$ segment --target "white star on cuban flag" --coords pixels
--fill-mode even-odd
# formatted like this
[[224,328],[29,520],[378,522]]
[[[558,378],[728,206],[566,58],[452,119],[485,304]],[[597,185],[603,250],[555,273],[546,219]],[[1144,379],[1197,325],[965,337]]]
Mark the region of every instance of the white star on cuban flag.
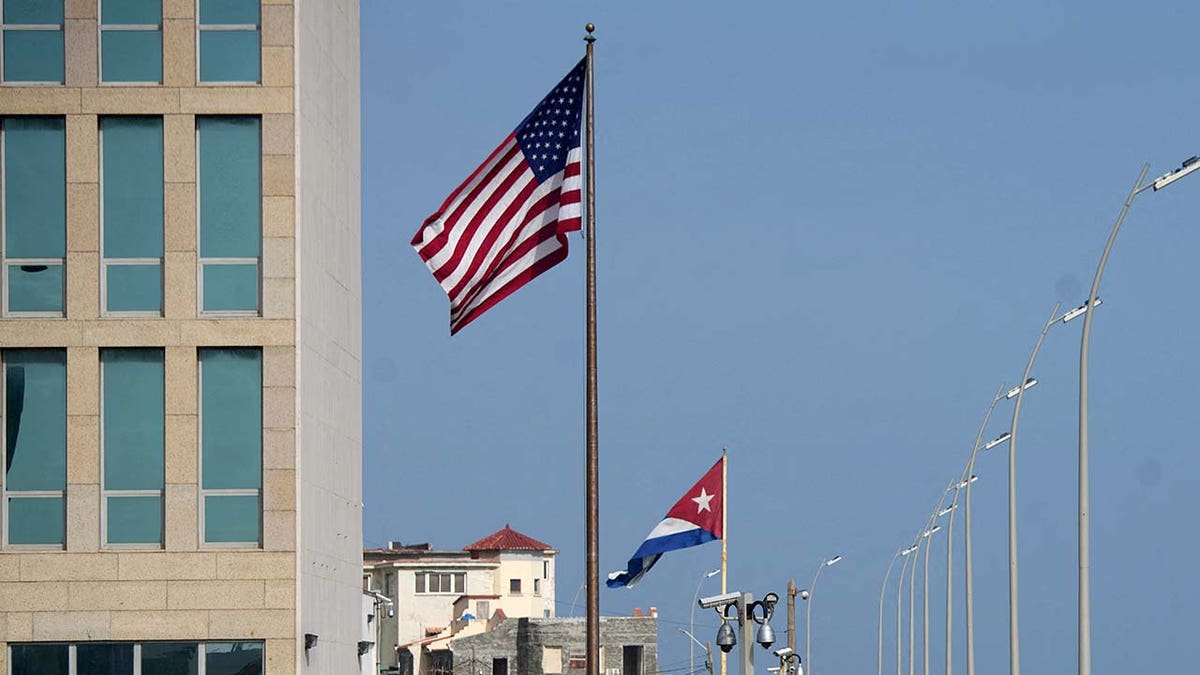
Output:
[[628,562],[626,570],[610,574],[606,583],[609,588],[631,587],[639,581],[664,552],[698,545],[723,537],[723,513],[724,503],[723,468],[724,456],[668,511],[666,516],[648,535]]

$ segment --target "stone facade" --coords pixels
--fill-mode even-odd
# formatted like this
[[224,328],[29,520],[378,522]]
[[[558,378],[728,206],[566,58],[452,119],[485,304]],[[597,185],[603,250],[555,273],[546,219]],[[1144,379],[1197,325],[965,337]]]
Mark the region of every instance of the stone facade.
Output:
[[[0,347],[65,347],[67,355],[67,506],[65,551],[0,550],[0,673],[7,672],[8,642],[265,640],[267,673],[356,672],[361,568],[361,302],[357,0],[261,0],[261,85],[209,85],[196,83],[196,0],[163,0],[163,85],[154,87],[105,85],[98,82],[97,0],[65,1],[65,85],[5,86],[0,91],[0,116],[52,115],[66,118],[66,317],[54,319],[0,319]],[[165,510],[163,550],[110,550],[101,542],[99,349],[106,347],[163,347],[165,379]],[[209,318],[198,315],[196,115],[261,115],[262,182],[261,317]],[[100,310],[98,115],[163,116],[164,188],[163,317],[157,318],[104,317]],[[199,529],[197,348],[210,347],[262,348],[263,460],[261,547],[247,550],[203,546]],[[319,653],[305,654],[303,633],[320,634]]]
[[[581,618],[545,619],[505,619],[488,632],[455,639],[450,644],[453,672],[463,675],[500,675],[501,660],[507,671],[504,675],[532,675],[553,674],[578,675],[584,672],[583,659],[586,652],[586,620]],[[648,675],[657,672],[657,619],[652,617],[602,617],[600,629],[601,657],[600,672],[610,675]],[[626,655],[633,656],[638,652],[630,652],[625,648],[640,649],[640,658],[635,658],[639,672],[626,672]],[[431,671],[422,675],[442,675]]]

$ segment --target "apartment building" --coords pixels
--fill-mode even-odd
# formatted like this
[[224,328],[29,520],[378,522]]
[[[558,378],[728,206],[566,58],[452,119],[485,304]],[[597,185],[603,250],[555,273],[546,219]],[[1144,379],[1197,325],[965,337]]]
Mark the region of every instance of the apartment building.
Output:
[[551,546],[507,526],[458,550],[435,550],[428,544],[405,546],[392,541],[387,548],[364,551],[364,583],[393,601],[391,611],[379,618],[379,650],[381,666],[396,667],[403,673],[425,673],[430,667],[428,655],[465,636],[489,631],[507,617],[551,618],[555,616],[555,571],[557,552]]
[[9,675],[358,673],[361,612],[361,306],[358,2],[348,0],[0,0],[0,428],[0,673]]

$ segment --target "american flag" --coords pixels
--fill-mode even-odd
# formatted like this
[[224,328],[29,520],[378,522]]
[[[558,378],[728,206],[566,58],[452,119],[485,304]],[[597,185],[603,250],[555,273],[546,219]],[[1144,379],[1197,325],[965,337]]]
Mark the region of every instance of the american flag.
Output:
[[410,242],[449,297],[451,335],[515,291],[568,256],[567,233],[581,229],[581,145],[580,126],[586,62],[582,59],[468,178],[452,192],[439,209],[426,219]]

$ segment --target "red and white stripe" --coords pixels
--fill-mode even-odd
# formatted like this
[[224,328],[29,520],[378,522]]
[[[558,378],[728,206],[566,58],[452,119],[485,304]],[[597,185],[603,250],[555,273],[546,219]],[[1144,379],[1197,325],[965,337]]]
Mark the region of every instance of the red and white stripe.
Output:
[[569,151],[564,169],[539,184],[513,133],[509,135],[478,169],[446,199],[439,210],[426,219],[411,243],[448,295],[451,303],[451,335],[512,293],[566,257],[568,250],[566,233],[581,229],[581,148]]

